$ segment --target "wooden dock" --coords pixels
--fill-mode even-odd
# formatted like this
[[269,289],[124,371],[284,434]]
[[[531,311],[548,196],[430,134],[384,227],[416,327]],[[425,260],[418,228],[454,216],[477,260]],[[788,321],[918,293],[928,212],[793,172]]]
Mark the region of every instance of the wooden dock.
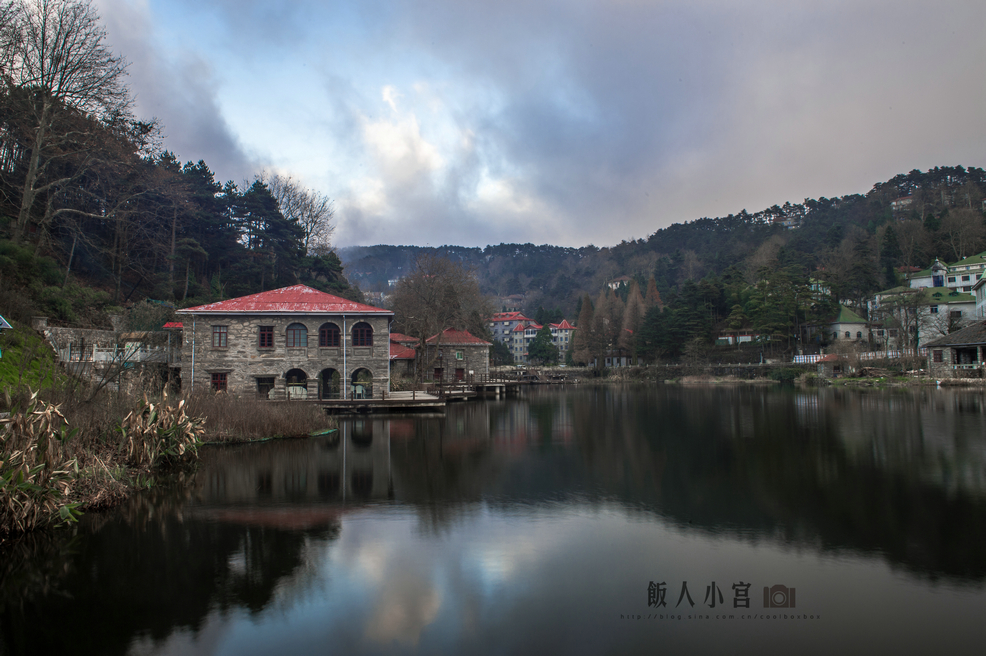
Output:
[[328,414],[414,413],[429,412],[444,412],[447,403],[476,398],[491,398],[500,399],[512,394],[517,394],[522,386],[541,384],[555,384],[568,381],[550,378],[532,370],[469,377],[461,380],[447,379],[437,382],[427,382],[422,390],[385,392],[382,396],[367,398],[335,399],[296,399],[270,402],[275,403],[289,403],[318,404]]
[[404,413],[425,412],[443,412],[446,404],[447,400],[433,394],[419,390],[402,392],[388,392],[385,398],[344,399],[317,399],[270,401],[270,403],[303,404],[316,404],[323,408],[327,414],[333,415],[338,414]]

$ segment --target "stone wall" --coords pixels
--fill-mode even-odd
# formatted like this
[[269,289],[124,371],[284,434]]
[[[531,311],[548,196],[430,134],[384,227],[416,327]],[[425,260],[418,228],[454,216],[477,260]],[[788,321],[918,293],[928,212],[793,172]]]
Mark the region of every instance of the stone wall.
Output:
[[[182,389],[211,389],[213,374],[226,374],[227,392],[240,396],[261,396],[259,384],[272,379],[273,389],[266,398],[288,399],[288,371],[301,370],[307,378],[306,382],[292,380],[292,394],[315,398],[319,393],[320,374],[323,370],[333,369],[341,375],[343,390],[350,396],[349,386],[345,384],[358,369],[367,369],[372,375],[372,397],[379,398],[389,387],[389,316],[346,317],[345,328],[342,316],[246,316],[186,315],[183,320],[185,333],[182,357]],[[355,348],[352,343],[352,326],[362,320],[373,328],[373,346]],[[339,347],[319,348],[319,328],[329,322],[336,324],[342,334]],[[307,327],[307,344],[299,348],[286,348],[286,329],[295,322]],[[273,326],[273,347],[260,348],[259,331],[260,326]],[[213,326],[226,326],[226,347],[213,347]]]
[[[930,376],[937,379],[983,377],[984,373],[984,357],[986,350],[983,346],[965,347],[958,348],[948,346],[928,347],[928,361],[927,370]],[[940,352],[942,361],[934,362],[936,352]]]
[[[434,375],[434,370],[439,367],[444,367],[444,379],[448,381],[456,379],[456,369],[462,369],[465,377],[469,376],[471,371],[474,376],[485,375],[489,373],[489,357],[490,345],[448,345],[444,344],[440,346],[443,357],[439,360],[436,353],[436,346],[429,345],[426,350],[424,363],[418,366],[428,367],[423,373],[424,379],[431,379]],[[462,353],[462,360],[457,359],[457,353]]]
[[[936,378],[949,378],[953,377],[954,373],[952,368],[953,356],[951,349],[947,347],[928,348],[928,372],[931,377]],[[940,352],[942,361],[938,363],[934,361],[936,352]]]

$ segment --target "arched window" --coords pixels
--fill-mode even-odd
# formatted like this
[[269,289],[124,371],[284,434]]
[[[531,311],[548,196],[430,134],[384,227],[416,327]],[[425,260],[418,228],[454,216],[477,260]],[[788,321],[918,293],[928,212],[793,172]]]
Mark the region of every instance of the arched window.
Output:
[[286,332],[286,346],[289,348],[300,348],[307,347],[307,328],[305,325],[298,323],[293,323],[288,326]]
[[371,326],[363,321],[354,325],[352,329],[352,340],[353,346],[372,346],[373,342],[373,332]]
[[340,344],[340,329],[335,323],[324,323],[319,330],[319,347],[338,347]]
[[861,331],[857,331],[856,337],[858,338],[856,339],[862,339],[863,336]]
[[851,338],[851,334],[850,331],[846,331],[845,333],[845,337],[846,339],[850,339]]

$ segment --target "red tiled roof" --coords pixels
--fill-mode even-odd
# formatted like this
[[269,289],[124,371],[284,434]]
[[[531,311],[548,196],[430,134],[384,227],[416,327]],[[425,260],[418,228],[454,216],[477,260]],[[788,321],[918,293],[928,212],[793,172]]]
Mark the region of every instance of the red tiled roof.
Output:
[[574,330],[577,328],[565,320],[560,323],[556,324],[550,324],[551,328],[555,328],[558,330]]
[[348,300],[300,284],[292,286],[195,307],[178,310],[178,314],[352,314],[366,314],[393,315],[391,311]]
[[497,313],[492,316],[491,321],[510,321],[514,320],[523,321],[530,321],[530,319],[526,317],[520,312],[505,312],[503,313]]
[[[491,343],[475,337],[466,331],[459,331],[451,328],[443,331],[442,335],[441,344],[446,345],[491,345]],[[434,335],[426,341],[429,344],[435,344],[438,340],[438,335]]]
[[163,329],[182,329],[183,327],[182,322],[168,322],[163,325]]
[[416,350],[402,345],[398,343],[390,342],[390,360],[413,360],[416,356]]
[[390,335],[390,341],[402,344],[407,343],[416,343],[420,340],[414,337],[400,333],[392,332]]

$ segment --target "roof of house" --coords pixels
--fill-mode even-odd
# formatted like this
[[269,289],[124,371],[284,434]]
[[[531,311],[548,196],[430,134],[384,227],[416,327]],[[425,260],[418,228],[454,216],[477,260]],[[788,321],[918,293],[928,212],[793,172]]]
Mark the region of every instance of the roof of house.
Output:
[[846,306],[840,304],[840,311],[837,317],[829,323],[866,323],[866,320],[861,317]]
[[577,328],[565,320],[560,323],[556,324],[550,324],[551,327],[560,330],[574,330]]
[[973,265],[977,265],[986,263],[986,251],[975,255],[969,256],[948,265],[950,268],[960,266]]
[[[491,343],[475,337],[466,331],[461,331],[450,328],[442,332],[441,337],[441,345],[491,345]],[[429,344],[437,344],[439,336],[435,335],[425,341]]]
[[972,303],[976,301],[972,294],[961,292],[949,287],[930,287],[920,288],[896,287],[877,293],[875,296],[882,300],[895,296],[908,296],[907,302],[916,305],[924,304],[929,305],[941,304]]
[[414,349],[392,341],[390,344],[390,360],[413,360],[416,356],[416,350]]
[[178,310],[178,314],[270,314],[293,315],[316,314],[393,315],[391,311],[344,299],[301,284],[283,288],[199,306]]
[[[986,251],[978,254],[966,257],[957,261],[944,265],[948,269],[949,275],[955,274],[954,268],[960,266],[979,265],[986,264]],[[929,277],[933,274],[931,268],[927,268],[916,272],[909,275],[908,278],[916,278]],[[936,259],[935,263],[940,264],[940,260]]]
[[510,321],[514,320],[521,321],[529,321],[529,319],[520,312],[505,312],[501,313],[497,313],[492,316],[491,321]]
[[925,344],[925,347],[955,346],[980,345],[986,344],[986,321],[979,321],[966,327]]
[[940,287],[938,288],[926,288],[922,290],[921,298],[921,302],[933,305],[940,304],[975,303],[975,297],[971,294],[957,291],[949,288]]
[[931,277],[932,275],[931,268],[927,269],[924,269],[911,273],[906,276],[909,279],[922,278]]
[[523,332],[529,329],[540,330],[544,327],[532,321],[518,323],[512,330],[512,332]]
[[0,329],[9,329],[13,327],[1,316],[0,317]]
[[183,329],[183,322],[168,322],[163,325],[163,328],[167,330],[172,329]]
[[390,332],[390,341],[397,343],[418,343],[419,339],[402,333]]
[[906,286],[899,286],[877,292],[874,296],[881,298],[887,296],[899,294],[908,294],[917,293],[919,289]]

